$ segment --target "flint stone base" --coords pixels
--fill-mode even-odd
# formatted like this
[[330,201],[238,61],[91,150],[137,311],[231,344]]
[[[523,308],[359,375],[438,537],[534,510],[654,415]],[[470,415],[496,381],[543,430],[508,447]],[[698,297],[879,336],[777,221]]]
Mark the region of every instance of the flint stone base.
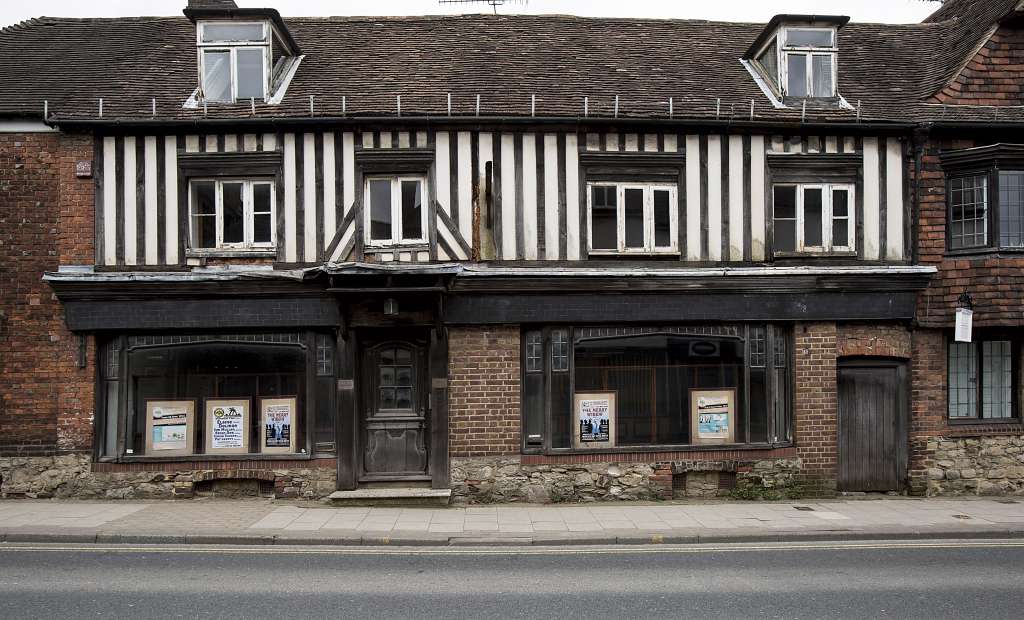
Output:
[[1024,436],[1001,436],[997,437],[958,438],[938,438],[929,442],[928,447],[934,458],[926,473],[928,496],[963,496],[967,495],[990,496],[1024,496]]

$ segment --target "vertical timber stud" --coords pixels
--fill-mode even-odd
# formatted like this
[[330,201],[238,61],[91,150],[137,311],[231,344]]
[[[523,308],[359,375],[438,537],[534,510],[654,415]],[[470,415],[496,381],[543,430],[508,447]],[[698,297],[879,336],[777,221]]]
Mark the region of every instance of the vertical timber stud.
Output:
[[449,489],[448,426],[448,341],[447,328],[439,322],[442,316],[438,316],[438,321],[431,333],[429,360],[431,383],[430,435],[431,439],[430,459],[431,487],[437,489]]
[[355,490],[358,460],[358,404],[356,399],[355,380],[357,342],[353,331],[344,327],[339,331],[337,340],[338,368],[336,390],[337,388],[337,490]]

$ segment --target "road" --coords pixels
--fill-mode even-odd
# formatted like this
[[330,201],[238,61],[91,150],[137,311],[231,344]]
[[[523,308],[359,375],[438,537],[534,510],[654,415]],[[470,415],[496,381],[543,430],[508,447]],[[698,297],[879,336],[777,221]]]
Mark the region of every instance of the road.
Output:
[[1024,592],[1024,541],[776,544],[584,549],[297,549],[171,547],[125,548],[95,546],[0,545],[0,618],[400,618],[877,618],[1020,618]]

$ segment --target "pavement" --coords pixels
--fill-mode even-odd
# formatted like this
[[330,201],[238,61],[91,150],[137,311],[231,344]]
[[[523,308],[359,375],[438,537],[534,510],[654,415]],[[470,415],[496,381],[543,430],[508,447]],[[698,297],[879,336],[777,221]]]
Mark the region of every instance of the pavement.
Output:
[[0,543],[89,543],[287,545],[547,545],[688,544],[735,542],[1024,538],[1024,499],[997,498],[925,499],[888,497],[797,502],[684,502],[557,505],[503,505],[433,508],[371,507],[330,507],[265,499],[231,500],[209,498],[158,502],[21,500],[0,500]]

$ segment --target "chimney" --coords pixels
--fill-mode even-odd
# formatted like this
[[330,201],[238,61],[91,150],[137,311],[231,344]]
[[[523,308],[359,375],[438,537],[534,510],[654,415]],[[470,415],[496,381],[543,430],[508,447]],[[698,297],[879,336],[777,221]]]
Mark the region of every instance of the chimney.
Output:
[[234,0],[188,0],[187,9],[237,9],[238,7]]

